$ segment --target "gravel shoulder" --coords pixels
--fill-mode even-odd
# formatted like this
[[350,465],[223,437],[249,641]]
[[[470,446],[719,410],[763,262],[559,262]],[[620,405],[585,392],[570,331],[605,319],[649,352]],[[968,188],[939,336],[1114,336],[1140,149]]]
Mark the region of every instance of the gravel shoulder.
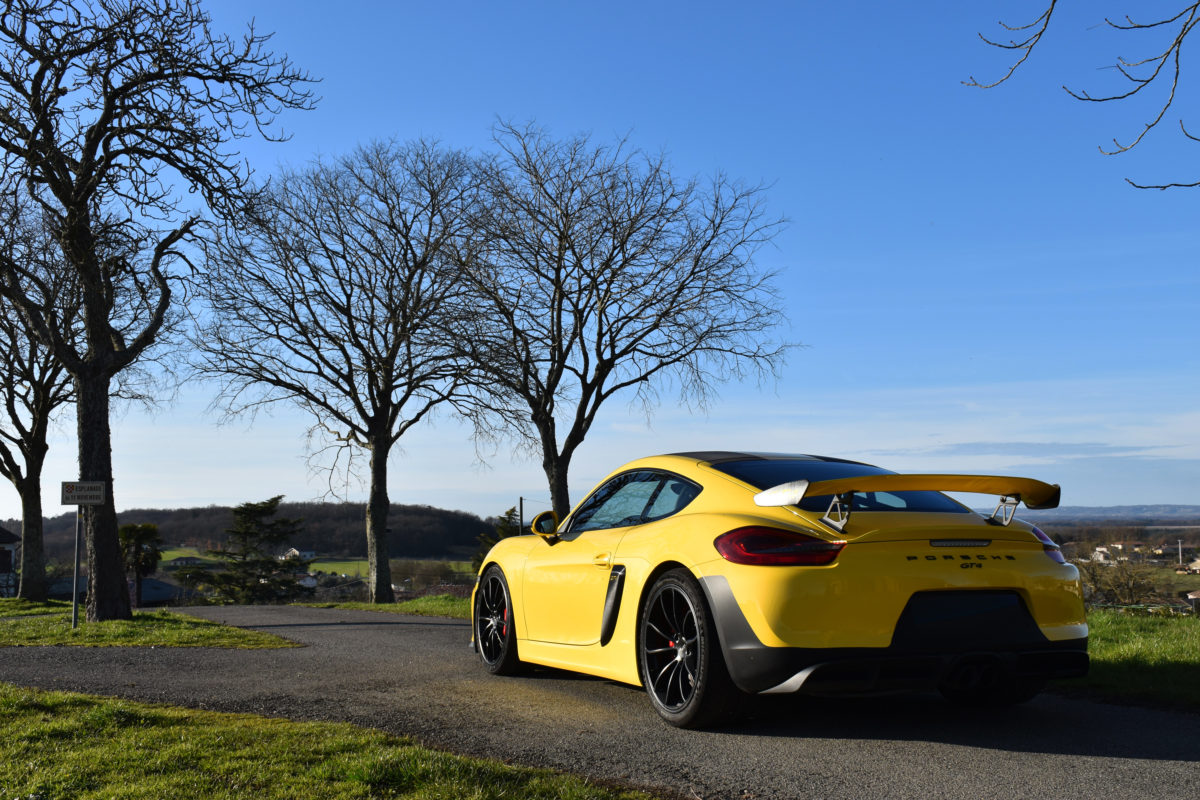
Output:
[[355,723],[415,737],[428,744],[457,752],[570,771],[700,798],[1028,798],[1176,798],[1200,795],[1200,716],[1110,705],[1045,695],[1020,708],[1000,712],[954,709],[933,696],[844,700],[792,698],[756,703],[749,720],[721,731],[680,731],[662,724],[639,688],[546,669],[509,679],[487,675],[468,646],[470,625],[460,620],[302,607],[214,607],[187,609],[196,616],[271,632],[306,646],[274,650],[36,647],[0,648],[0,681],[41,688],[77,691],[214,710]]

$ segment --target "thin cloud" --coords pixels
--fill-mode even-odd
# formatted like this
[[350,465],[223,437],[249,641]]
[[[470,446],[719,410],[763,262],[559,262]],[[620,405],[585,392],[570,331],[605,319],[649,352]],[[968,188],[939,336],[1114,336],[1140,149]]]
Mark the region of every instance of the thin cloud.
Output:
[[1152,452],[1164,450],[1167,446],[1138,446],[1118,445],[1095,442],[999,442],[976,441],[949,444],[928,448],[898,450],[890,451],[892,455],[950,456],[998,456],[1036,458],[1074,458],[1116,456],[1147,455]]

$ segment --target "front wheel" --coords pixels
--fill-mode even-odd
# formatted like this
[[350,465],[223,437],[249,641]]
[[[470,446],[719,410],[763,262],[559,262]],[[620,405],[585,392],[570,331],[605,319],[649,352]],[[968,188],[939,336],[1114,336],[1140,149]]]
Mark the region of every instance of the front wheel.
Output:
[[486,570],[476,591],[473,613],[473,629],[477,650],[485,667],[493,674],[507,675],[517,672],[520,666],[518,655],[511,596],[504,574],[498,566],[492,566]]
[[737,692],[728,674],[716,635],[714,624],[698,584],[687,570],[675,569],[662,575],[654,584],[646,600],[639,625],[639,664],[644,685],[657,712],[669,723],[677,727],[694,728],[718,723],[730,715]]

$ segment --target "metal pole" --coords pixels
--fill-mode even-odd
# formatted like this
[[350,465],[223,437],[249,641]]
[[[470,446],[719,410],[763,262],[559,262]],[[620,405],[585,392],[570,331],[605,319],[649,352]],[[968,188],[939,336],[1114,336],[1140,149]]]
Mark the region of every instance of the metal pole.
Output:
[[524,498],[519,496],[519,522],[518,535],[524,534]]
[[81,517],[81,510],[82,506],[77,506],[77,513],[75,535],[74,568],[73,582],[72,615],[72,629],[78,628],[78,609],[80,561]]

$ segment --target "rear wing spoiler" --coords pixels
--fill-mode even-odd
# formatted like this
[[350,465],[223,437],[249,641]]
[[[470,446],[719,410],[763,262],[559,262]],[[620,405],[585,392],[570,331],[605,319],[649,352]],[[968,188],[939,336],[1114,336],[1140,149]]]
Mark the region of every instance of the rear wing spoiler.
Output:
[[767,507],[797,505],[807,496],[831,496],[831,504],[821,520],[841,532],[849,518],[852,495],[856,492],[885,491],[944,491],[977,493],[995,495],[1001,498],[988,521],[1000,525],[1009,525],[1019,503],[1024,502],[1029,509],[1052,509],[1059,505],[1061,490],[1059,486],[1027,478],[994,476],[919,474],[880,474],[812,482],[800,480],[777,485],[755,494],[754,500],[757,505]]

